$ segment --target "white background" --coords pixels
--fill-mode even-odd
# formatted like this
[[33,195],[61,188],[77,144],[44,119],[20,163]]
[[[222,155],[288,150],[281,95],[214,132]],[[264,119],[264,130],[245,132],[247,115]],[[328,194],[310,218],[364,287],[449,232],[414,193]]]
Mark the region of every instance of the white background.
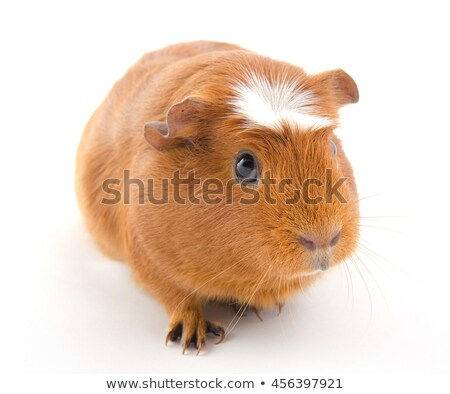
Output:
[[[188,1],[26,2],[3,2],[0,8],[1,207],[2,247],[0,274],[0,370],[12,379],[12,374],[111,373],[170,374],[269,374],[274,377],[346,377],[369,386],[399,382],[412,391],[416,377],[432,385],[450,373],[449,254],[449,104],[448,13],[443,2],[381,2],[221,1]],[[84,124],[118,78],[144,53],[173,43],[197,39],[229,41],[277,59],[289,61],[313,72],[339,67],[345,69],[359,85],[360,102],[342,110],[342,127],[338,133],[353,164],[361,198],[362,242],[355,265],[349,262],[350,278],[343,268],[332,271],[306,294],[299,294],[277,318],[275,311],[263,311],[264,323],[252,315],[243,318],[223,344],[214,346],[212,338],[199,358],[192,349],[182,357],[179,343],[165,347],[163,340],[168,319],[162,307],[134,283],[127,265],[109,260],[98,252],[82,224],[73,191],[74,156]],[[228,324],[234,315],[228,309],[208,308],[208,316]],[[365,384],[358,374],[369,374]],[[445,392],[438,383],[433,392]]]

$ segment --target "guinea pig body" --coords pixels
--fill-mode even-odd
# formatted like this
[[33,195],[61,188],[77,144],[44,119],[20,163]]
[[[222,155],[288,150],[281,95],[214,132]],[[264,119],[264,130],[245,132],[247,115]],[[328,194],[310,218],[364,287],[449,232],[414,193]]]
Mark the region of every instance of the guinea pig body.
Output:
[[334,132],[338,122],[338,110],[343,105],[358,101],[358,90],[352,79],[341,69],[308,76],[301,68],[258,55],[234,45],[209,42],[195,42],[171,46],[145,55],[119,80],[88,122],[82,137],[77,156],[76,186],[80,207],[89,230],[102,251],[113,258],[128,262],[139,282],[163,304],[170,318],[167,340],[181,338],[184,351],[192,341],[200,349],[204,346],[206,333],[210,332],[223,338],[224,330],[220,323],[207,321],[201,306],[211,300],[241,304],[256,310],[280,305],[297,291],[304,290],[329,268],[342,262],[352,254],[357,244],[359,214],[356,188],[351,167]]

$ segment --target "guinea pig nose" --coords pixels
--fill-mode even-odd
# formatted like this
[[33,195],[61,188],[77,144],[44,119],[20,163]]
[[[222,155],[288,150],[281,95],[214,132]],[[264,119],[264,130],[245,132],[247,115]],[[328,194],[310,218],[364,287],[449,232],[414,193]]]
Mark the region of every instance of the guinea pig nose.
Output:
[[299,236],[299,240],[300,244],[301,244],[311,251],[313,251],[317,248],[317,244],[316,243],[311,237],[303,236]]
[[338,243],[341,236],[341,231],[337,231],[339,232],[335,232],[328,236],[320,236],[322,237],[311,235],[303,235],[299,236],[299,243],[309,250],[313,251],[319,248],[328,247],[333,247]]
[[325,271],[329,268],[329,263],[327,262],[321,262],[319,265],[320,270]]
[[330,247],[331,246],[335,246],[338,242],[340,238],[341,234],[340,230],[339,232],[338,232],[334,234],[329,242]]

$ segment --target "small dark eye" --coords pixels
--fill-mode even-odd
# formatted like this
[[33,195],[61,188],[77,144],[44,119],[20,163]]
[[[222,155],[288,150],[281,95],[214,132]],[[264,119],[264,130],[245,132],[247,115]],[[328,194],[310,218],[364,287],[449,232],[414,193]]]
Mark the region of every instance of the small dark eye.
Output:
[[337,148],[335,144],[331,139],[329,142],[329,144],[332,150],[334,156],[336,157],[337,153]]
[[258,180],[258,166],[257,161],[255,156],[252,152],[246,151],[237,154],[235,161],[235,174],[238,181],[244,183],[256,183]]

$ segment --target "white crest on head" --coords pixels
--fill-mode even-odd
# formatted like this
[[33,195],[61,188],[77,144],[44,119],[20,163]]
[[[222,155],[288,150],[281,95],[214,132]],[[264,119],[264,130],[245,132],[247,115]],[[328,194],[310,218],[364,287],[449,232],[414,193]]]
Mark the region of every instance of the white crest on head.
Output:
[[257,75],[253,72],[247,74],[244,82],[240,81],[233,86],[234,91],[236,95],[231,101],[234,111],[239,114],[244,115],[249,122],[278,129],[281,127],[283,121],[298,127],[302,130],[313,129],[328,126],[336,124],[331,118],[313,114],[317,108],[318,100],[312,91],[302,90],[297,81],[287,81],[286,78],[279,79],[271,83],[266,77]]

